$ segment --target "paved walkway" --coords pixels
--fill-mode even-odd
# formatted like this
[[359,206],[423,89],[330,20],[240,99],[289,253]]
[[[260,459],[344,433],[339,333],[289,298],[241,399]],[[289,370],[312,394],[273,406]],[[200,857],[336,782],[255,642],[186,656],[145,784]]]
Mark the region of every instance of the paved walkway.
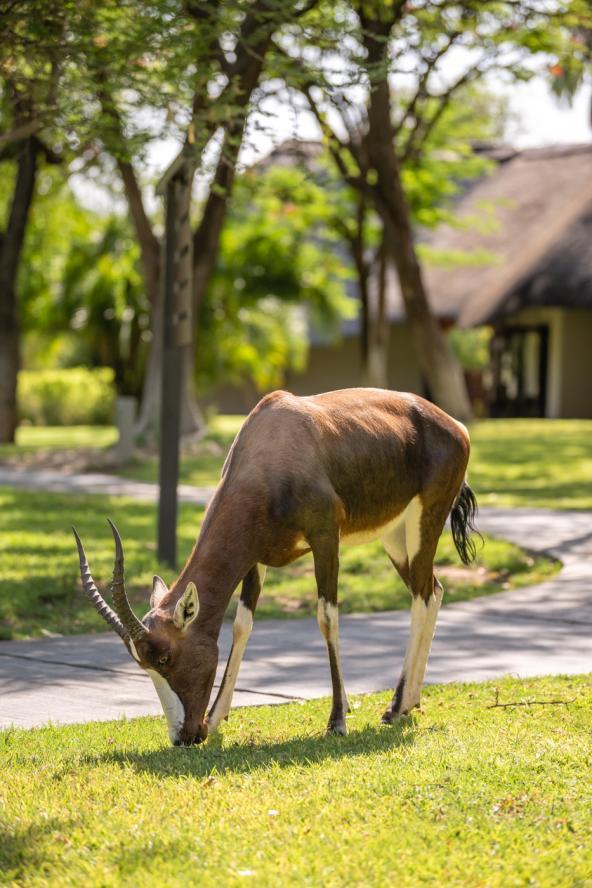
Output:
[[[592,513],[520,509],[482,509],[479,527],[535,551],[547,551],[561,559],[564,567],[558,576],[546,583],[442,608],[427,675],[428,682],[488,679],[510,673],[522,676],[592,672]],[[0,643],[0,726],[33,726],[50,721],[64,723],[161,713],[151,681],[132,662],[119,639],[111,632],[99,635]],[[234,705],[250,705],[316,697],[331,693],[326,652],[314,619],[256,622],[239,678]],[[392,688],[400,668],[408,629],[409,613],[396,612],[346,616],[341,619],[342,652],[346,685],[351,693]],[[219,678],[230,644],[230,627],[223,626]]]
[[[0,465],[0,486],[53,493],[80,494],[80,495],[93,494],[124,496],[141,501],[156,502],[159,496],[159,486],[156,484],[123,478],[116,475],[100,473],[71,473],[49,469],[21,469]],[[194,487],[187,485],[178,485],[178,499],[183,502],[192,502],[199,505],[206,505],[212,495],[214,488],[208,487]]]

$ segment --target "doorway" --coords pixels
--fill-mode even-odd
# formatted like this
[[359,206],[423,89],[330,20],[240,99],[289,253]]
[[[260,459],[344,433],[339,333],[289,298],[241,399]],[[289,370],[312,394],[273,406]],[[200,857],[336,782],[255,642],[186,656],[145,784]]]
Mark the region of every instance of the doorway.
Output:
[[494,417],[544,417],[546,408],[548,348],[549,331],[546,325],[535,326],[509,326],[497,329],[491,341],[491,391],[490,415]]

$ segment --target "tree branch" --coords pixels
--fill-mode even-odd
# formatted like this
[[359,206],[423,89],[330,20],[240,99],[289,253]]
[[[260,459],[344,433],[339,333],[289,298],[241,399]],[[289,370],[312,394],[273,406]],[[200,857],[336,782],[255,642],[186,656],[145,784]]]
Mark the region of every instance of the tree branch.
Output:
[[[132,162],[126,159],[117,151],[112,151],[123,183],[130,214],[138,239],[144,260],[147,254],[152,254],[159,251],[159,242],[153,230],[151,222],[146,211],[140,186]],[[96,75],[97,87],[97,95],[104,115],[108,117],[115,130],[115,134],[120,142],[124,141],[122,121],[115,101],[108,88],[105,77],[101,72]]]
[[2,154],[9,145],[22,141],[40,130],[43,124],[42,118],[38,117],[22,123],[18,125],[8,132],[0,134],[0,151]]
[[450,49],[456,41],[462,32],[457,29],[450,34],[446,44],[426,61],[426,67],[420,78],[416,92],[405,109],[401,118],[394,131],[398,132],[404,124],[406,120],[413,116],[418,103],[427,96],[427,86],[430,76],[440,60]]
[[485,708],[503,708],[538,705],[564,705],[566,706],[572,703],[576,702],[576,697],[568,700],[549,700],[545,701],[535,700],[503,703],[495,702],[494,704],[490,704]]
[[430,118],[418,116],[402,149],[399,153],[399,159],[401,163],[405,163],[417,155],[445,111],[454,95],[458,90],[480,74],[482,69],[478,66],[469,69],[459,78],[443,93],[436,96],[432,95],[426,95],[426,101],[433,100],[438,101],[438,106]]

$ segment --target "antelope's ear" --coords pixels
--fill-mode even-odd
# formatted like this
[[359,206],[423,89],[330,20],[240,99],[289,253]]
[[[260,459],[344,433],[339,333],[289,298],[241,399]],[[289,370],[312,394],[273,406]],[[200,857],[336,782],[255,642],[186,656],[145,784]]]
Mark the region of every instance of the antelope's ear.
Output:
[[150,600],[150,608],[153,609],[159,606],[164,596],[168,591],[166,584],[157,574],[153,578],[153,585]]
[[186,630],[197,616],[199,609],[199,605],[196,587],[194,583],[190,582],[176,605],[173,617],[174,625],[179,629]]

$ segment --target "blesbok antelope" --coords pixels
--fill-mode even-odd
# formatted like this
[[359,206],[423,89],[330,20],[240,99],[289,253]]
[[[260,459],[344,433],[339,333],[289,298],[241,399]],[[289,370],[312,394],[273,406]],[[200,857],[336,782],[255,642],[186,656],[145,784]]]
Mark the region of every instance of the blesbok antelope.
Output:
[[[464,426],[419,396],[376,389],[349,389],[302,398],[280,391],[264,397],[246,419],[227,456],[219,485],[207,510],[197,543],[170,591],[160,577],[154,577],[149,613],[140,622],[132,611],[125,592],[123,550],[118,533],[112,523],[116,552],[112,584],[113,610],[103,600],[92,579],[82,544],[75,530],[83,587],[92,604],[122,638],[134,659],[152,678],[167,718],[171,740],[175,745],[200,743],[227,715],[267,566],[283,566],[312,550],[318,594],[318,624],[327,646],[334,695],[327,731],[345,734],[348,705],[340,663],[338,629],[338,587],[339,545],[380,538],[390,559],[411,592],[411,629],[402,669],[393,699],[381,718],[385,725],[419,705],[421,688],[443,590],[432,571],[437,544],[449,512],[454,543],[465,564],[475,556],[471,537],[476,501],[465,479],[470,440]],[[232,593],[243,580],[233,631],[233,643],[219,691],[207,717],[206,711],[218,664],[218,635]]]

